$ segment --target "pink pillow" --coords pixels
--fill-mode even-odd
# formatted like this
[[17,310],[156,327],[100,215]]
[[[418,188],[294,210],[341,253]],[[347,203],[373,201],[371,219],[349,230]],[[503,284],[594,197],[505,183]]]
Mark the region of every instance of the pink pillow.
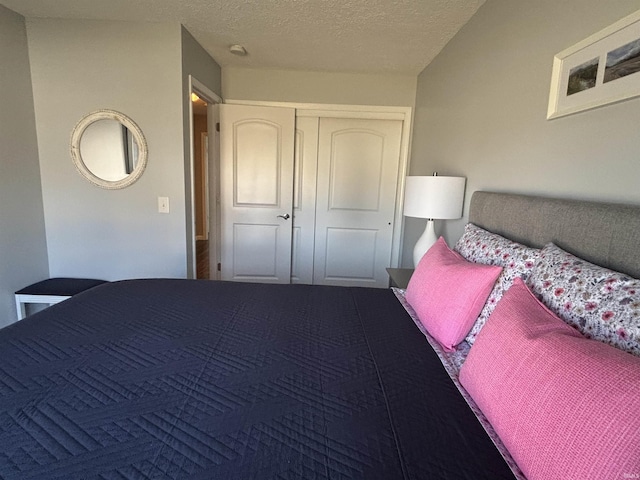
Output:
[[450,249],[442,237],[427,251],[420,261],[408,285],[406,298],[429,333],[446,349],[450,350],[464,339],[476,320],[485,303],[502,268],[498,266],[483,265],[469,262]]
[[469,222],[465,227],[464,235],[457,242],[453,249],[470,262],[501,266],[503,269],[494,286],[478,318],[465,338],[471,346],[487,320],[504,294],[511,286],[515,277],[520,277],[526,281],[529,276],[541,250],[528,247],[481,228]]
[[476,340],[460,372],[460,381],[487,417],[519,466],[529,480],[570,478],[611,479],[640,474],[640,359],[601,342],[587,339],[557,317],[534,297],[519,277],[504,296]]

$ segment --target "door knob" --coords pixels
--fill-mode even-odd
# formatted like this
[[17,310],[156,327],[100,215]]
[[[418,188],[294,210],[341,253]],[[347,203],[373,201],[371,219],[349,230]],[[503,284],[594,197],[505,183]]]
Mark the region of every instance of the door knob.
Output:
[[286,220],[290,218],[290,215],[287,213],[283,214],[285,215],[277,215],[277,217],[282,218]]

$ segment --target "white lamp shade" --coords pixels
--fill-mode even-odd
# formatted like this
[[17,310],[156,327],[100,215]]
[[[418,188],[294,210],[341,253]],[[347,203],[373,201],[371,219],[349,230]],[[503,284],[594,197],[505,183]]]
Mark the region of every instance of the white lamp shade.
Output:
[[406,178],[404,212],[404,216],[433,219],[457,219],[462,217],[464,194],[466,179],[462,177],[438,176],[410,176]]

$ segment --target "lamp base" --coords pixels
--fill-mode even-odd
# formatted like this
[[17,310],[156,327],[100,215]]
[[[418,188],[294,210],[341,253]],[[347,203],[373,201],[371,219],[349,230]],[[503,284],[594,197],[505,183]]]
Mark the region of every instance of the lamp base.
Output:
[[437,241],[437,237],[435,233],[434,222],[431,218],[427,222],[425,229],[423,233],[414,246],[413,255],[414,266],[417,266],[420,260],[431,246]]

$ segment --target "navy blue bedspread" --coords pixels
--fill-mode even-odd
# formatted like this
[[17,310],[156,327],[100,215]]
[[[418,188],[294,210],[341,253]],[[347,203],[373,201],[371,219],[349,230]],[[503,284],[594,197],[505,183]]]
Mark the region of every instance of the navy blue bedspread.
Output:
[[0,477],[4,479],[144,479],[438,479],[488,479],[513,478],[511,472],[442,367],[439,360],[390,290],[292,285],[264,285],[182,280],[138,280],[105,284],[0,330]]

